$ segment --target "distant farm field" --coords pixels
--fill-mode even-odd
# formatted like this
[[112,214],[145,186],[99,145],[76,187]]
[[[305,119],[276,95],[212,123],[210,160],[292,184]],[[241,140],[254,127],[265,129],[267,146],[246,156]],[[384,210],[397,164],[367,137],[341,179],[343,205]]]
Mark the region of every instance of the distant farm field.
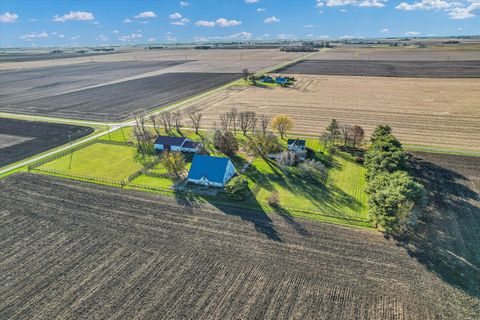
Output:
[[279,215],[255,213],[218,206],[196,204],[184,205],[182,199],[165,198],[155,195],[38,175],[16,174],[0,180],[2,203],[0,207],[0,275],[0,314],[2,318],[79,318],[83,317],[129,319],[292,319],[473,319],[478,301],[424,268],[427,261],[420,262],[409,256],[405,249],[376,232],[352,229]]
[[480,78],[480,60],[472,61],[372,61],[350,60],[304,60],[295,64],[276,70],[277,73],[298,74],[327,75],[367,76],[395,77],[443,78]]
[[60,124],[0,118],[0,167],[7,165],[59,146],[69,142],[87,135],[93,133],[93,129],[88,127]]
[[128,119],[135,112],[155,109],[195,95],[209,89],[220,86],[240,77],[240,74],[224,73],[167,73],[156,76],[147,77],[89,88],[56,95],[52,95],[38,99],[31,97],[25,101],[6,103],[0,101],[0,110],[7,112],[49,116],[76,119],[82,119],[104,121],[116,121]]
[[[247,86],[240,86],[224,90],[195,103],[190,104],[188,108],[202,112],[204,127],[212,128],[215,122],[219,124],[219,114],[235,107],[238,111],[249,110],[272,117],[281,114],[290,115],[295,122],[293,132],[318,136],[323,132],[332,118],[336,118],[340,123],[357,124],[365,128],[368,136],[378,124],[389,124],[398,138],[405,144],[427,145],[480,151],[480,111],[477,104],[480,99],[480,79],[444,79],[336,76],[294,75],[297,80],[292,88],[270,87],[266,88]],[[186,117],[185,124],[190,123]]]

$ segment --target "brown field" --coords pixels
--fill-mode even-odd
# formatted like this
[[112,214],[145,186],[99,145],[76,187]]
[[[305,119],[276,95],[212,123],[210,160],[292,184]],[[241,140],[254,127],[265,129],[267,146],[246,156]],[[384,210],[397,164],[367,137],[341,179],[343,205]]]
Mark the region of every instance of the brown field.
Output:
[[290,61],[302,56],[302,53],[286,52],[282,52],[276,49],[220,50],[171,49],[161,50],[150,50],[137,49],[113,54],[104,54],[93,56],[82,56],[73,58],[31,61],[5,62],[0,63],[0,70],[16,69],[21,68],[35,68],[42,67],[61,66],[82,63],[98,62],[141,61],[187,61],[190,68],[186,70],[185,66],[179,69],[166,69],[170,72],[241,72],[243,68],[248,68],[254,71],[258,71],[268,67],[274,66],[286,61]]
[[389,124],[403,143],[475,150],[480,151],[480,111],[479,107],[480,95],[480,79],[423,79],[380,77],[294,75],[298,80],[292,88],[271,87],[267,88],[241,86],[230,88],[186,107],[203,112],[204,127],[212,128],[219,119],[219,114],[236,107],[239,111],[250,110],[271,116],[282,114],[289,114],[295,120],[294,133],[319,135],[326,127],[331,118],[335,118],[342,123],[357,124],[363,126],[369,134],[376,125]]
[[322,53],[318,53],[308,58],[310,59],[333,60],[370,60],[393,61],[445,61],[476,60],[480,60],[480,44],[477,43],[473,44],[451,45],[435,45],[424,48],[417,48],[409,46],[387,47],[373,47],[351,46],[340,46]]
[[[452,251],[461,258],[449,257],[451,276],[440,277],[426,268],[443,256],[440,246],[428,256],[411,257],[409,252],[392,239],[386,240],[380,233],[348,228],[274,214],[255,213],[189,202],[185,199],[177,199],[49,177],[22,173],[0,180],[2,203],[0,207],[0,319],[76,319],[80,318],[103,319],[406,319],[474,319],[479,302],[473,277],[469,291],[464,282],[455,282],[455,275],[466,270],[457,264],[464,258],[478,267],[478,251],[471,247],[473,258],[457,250]],[[460,245],[456,237],[448,240],[451,245]],[[419,237],[417,247],[423,242]]]

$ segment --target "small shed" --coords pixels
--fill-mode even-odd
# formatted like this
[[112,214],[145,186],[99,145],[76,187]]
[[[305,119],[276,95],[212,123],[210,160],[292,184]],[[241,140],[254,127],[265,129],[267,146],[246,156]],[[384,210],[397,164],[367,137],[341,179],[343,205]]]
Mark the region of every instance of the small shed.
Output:
[[195,142],[189,139],[183,137],[163,136],[159,136],[156,140],[154,144],[155,150],[166,151],[190,152],[193,153],[198,152],[199,148],[201,147],[201,143]]
[[235,175],[235,168],[229,158],[223,157],[217,157],[205,155],[194,155],[188,175],[187,180],[192,183],[207,186],[224,187],[227,182]]

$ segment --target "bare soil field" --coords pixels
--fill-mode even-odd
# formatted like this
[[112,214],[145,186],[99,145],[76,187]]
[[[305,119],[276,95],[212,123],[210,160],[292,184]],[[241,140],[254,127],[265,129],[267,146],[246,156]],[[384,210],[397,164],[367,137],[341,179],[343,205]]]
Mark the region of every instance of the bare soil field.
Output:
[[279,73],[309,74],[316,75],[337,75],[360,76],[402,77],[441,78],[480,78],[480,60],[474,61],[367,61],[345,60],[303,60],[293,65],[275,70]]
[[84,89],[37,99],[32,97],[25,101],[11,104],[3,102],[0,103],[0,110],[7,112],[61,117],[73,119],[94,120],[104,121],[108,120],[112,121],[128,119],[134,112],[154,109],[181,100],[210,89],[223,85],[240,77],[240,74],[222,73],[167,73],[156,76],[147,77]]
[[[147,50],[141,49],[134,49],[115,54],[104,54],[92,56],[81,56],[76,58],[72,58],[32,61],[0,62],[0,69],[6,70],[9,69],[30,68],[47,67],[92,62],[133,61],[173,61],[171,60],[196,62],[201,65],[204,69],[197,72],[208,72],[208,66],[221,69],[214,72],[240,72],[244,68],[248,68],[254,71],[258,71],[267,67],[271,67],[279,64],[283,62],[290,61],[302,56],[302,53],[287,52],[283,52],[277,49],[242,49],[236,50],[232,49],[216,50],[197,50],[188,48],[182,49]],[[235,70],[225,69],[235,67]],[[193,72],[197,70],[189,70]]]
[[98,319],[289,319],[474,319],[479,300],[452,286],[427,269],[392,240],[386,240],[378,233],[296,219],[278,214],[268,215],[192,203],[185,199],[169,199],[154,195],[23,173],[0,180],[2,199],[0,229],[0,317],[22,319],[38,318],[53,319],[93,318]]
[[[480,163],[480,157],[472,157],[414,152],[415,159],[411,161],[412,172],[425,186],[429,194],[429,204],[420,220],[415,233],[410,235],[406,247],[411,255],[438,275],[445,281],[464,290],[473,296],[480,297]],[[477,317],[480,313],[480,303],[477,312]]]
[[309,59],[320,60],[359,60],[404,61],[451,61],[474,60],[480,60],[480,44],[463,44],[459,45],[435,45],[424,48],[420,48],[407,46],[389,47],[339,46],[323,53],[319,53],[309,57]]
[[113,52],[103,53],[97,52],[81,53],[83,54],[77,53],[58,53],[54,54],[46,53],[28,53],[8,53],[0,55],[0,63],[7,62],[21,62],[34,61],[51,60],[73,58],[86,57],[90,57],[109,54],[117,54],[121,52]]
[[142,62],[110,62],[88,63],[54,67],[50,67],[4,71],[0,71],[0,104],[5,105],[17,103],[55,95],[96,85],[104,84],[121,79],[159,70],[178,65],[184,63],[181,61],[166,61]]
[[[219,123],[219,114],[236,107],[238,111],[250,110],[271,116],[286,114],[294,119],[294,133],[318,135],[323,132],[331,119],[336,118],[340,123],[357,124],[365,128],[367,136],[378,124],[389,124],[402,143],[456,148],[480,151],[480,111],[477,104],[480,99],[480,79],[441,79],[374,77],[294,75],[298,80],[292,88],[272,87],[267,88],[244,86],[230,88],[188,106],[203,113],[203,126],[211,128],[215,122]],[[187,118],[184,123],[190,123]]]
[[64,144],[70,142],[69,134],[72,141],[87,135],[93,132],[92,128],[80,126],[39,122],[35,122],[11,119],[0,118],[0,167],[4,166]]

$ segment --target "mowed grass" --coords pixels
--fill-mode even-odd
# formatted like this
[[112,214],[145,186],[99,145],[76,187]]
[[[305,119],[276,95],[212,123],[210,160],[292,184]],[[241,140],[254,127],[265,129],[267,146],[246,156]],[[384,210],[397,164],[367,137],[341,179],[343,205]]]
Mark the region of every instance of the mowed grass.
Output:
[[136,149],[133,147],[112,145],[100,143],[96,143],[87,147],[74,152],[73,153],[47,163],[41,166],[40,169],[45,169],[65,173],[99,178],[118,181],[126,179],[130,175],[142,168],[142,164],[134,160]]
[[278,209],[287,213],[292,213],[297,210],[322,215],[326,215],[348,220],[359,220],[352,223],[364,225],[367,220],[366,207],[365,180],[364,176],[365,172],[363,167],[351,161],[338,156],[332,156],[333,164],[324,175],[319,174],[313,177],[303,177],[298,168],[291,168],[287,174],[278,169],[275,164],[260,158],[255,159],[246,174],[251,182],[250,187],[254,192],[255,201],[264,206],[272,194],[278,193],[279,199]]
[[139,186],[143,186],[161,189],[167,189],[171,186],[173,185],[174,181],[168,178],[162,177],[152,177],[143,174],[131,181],[131,184]]

